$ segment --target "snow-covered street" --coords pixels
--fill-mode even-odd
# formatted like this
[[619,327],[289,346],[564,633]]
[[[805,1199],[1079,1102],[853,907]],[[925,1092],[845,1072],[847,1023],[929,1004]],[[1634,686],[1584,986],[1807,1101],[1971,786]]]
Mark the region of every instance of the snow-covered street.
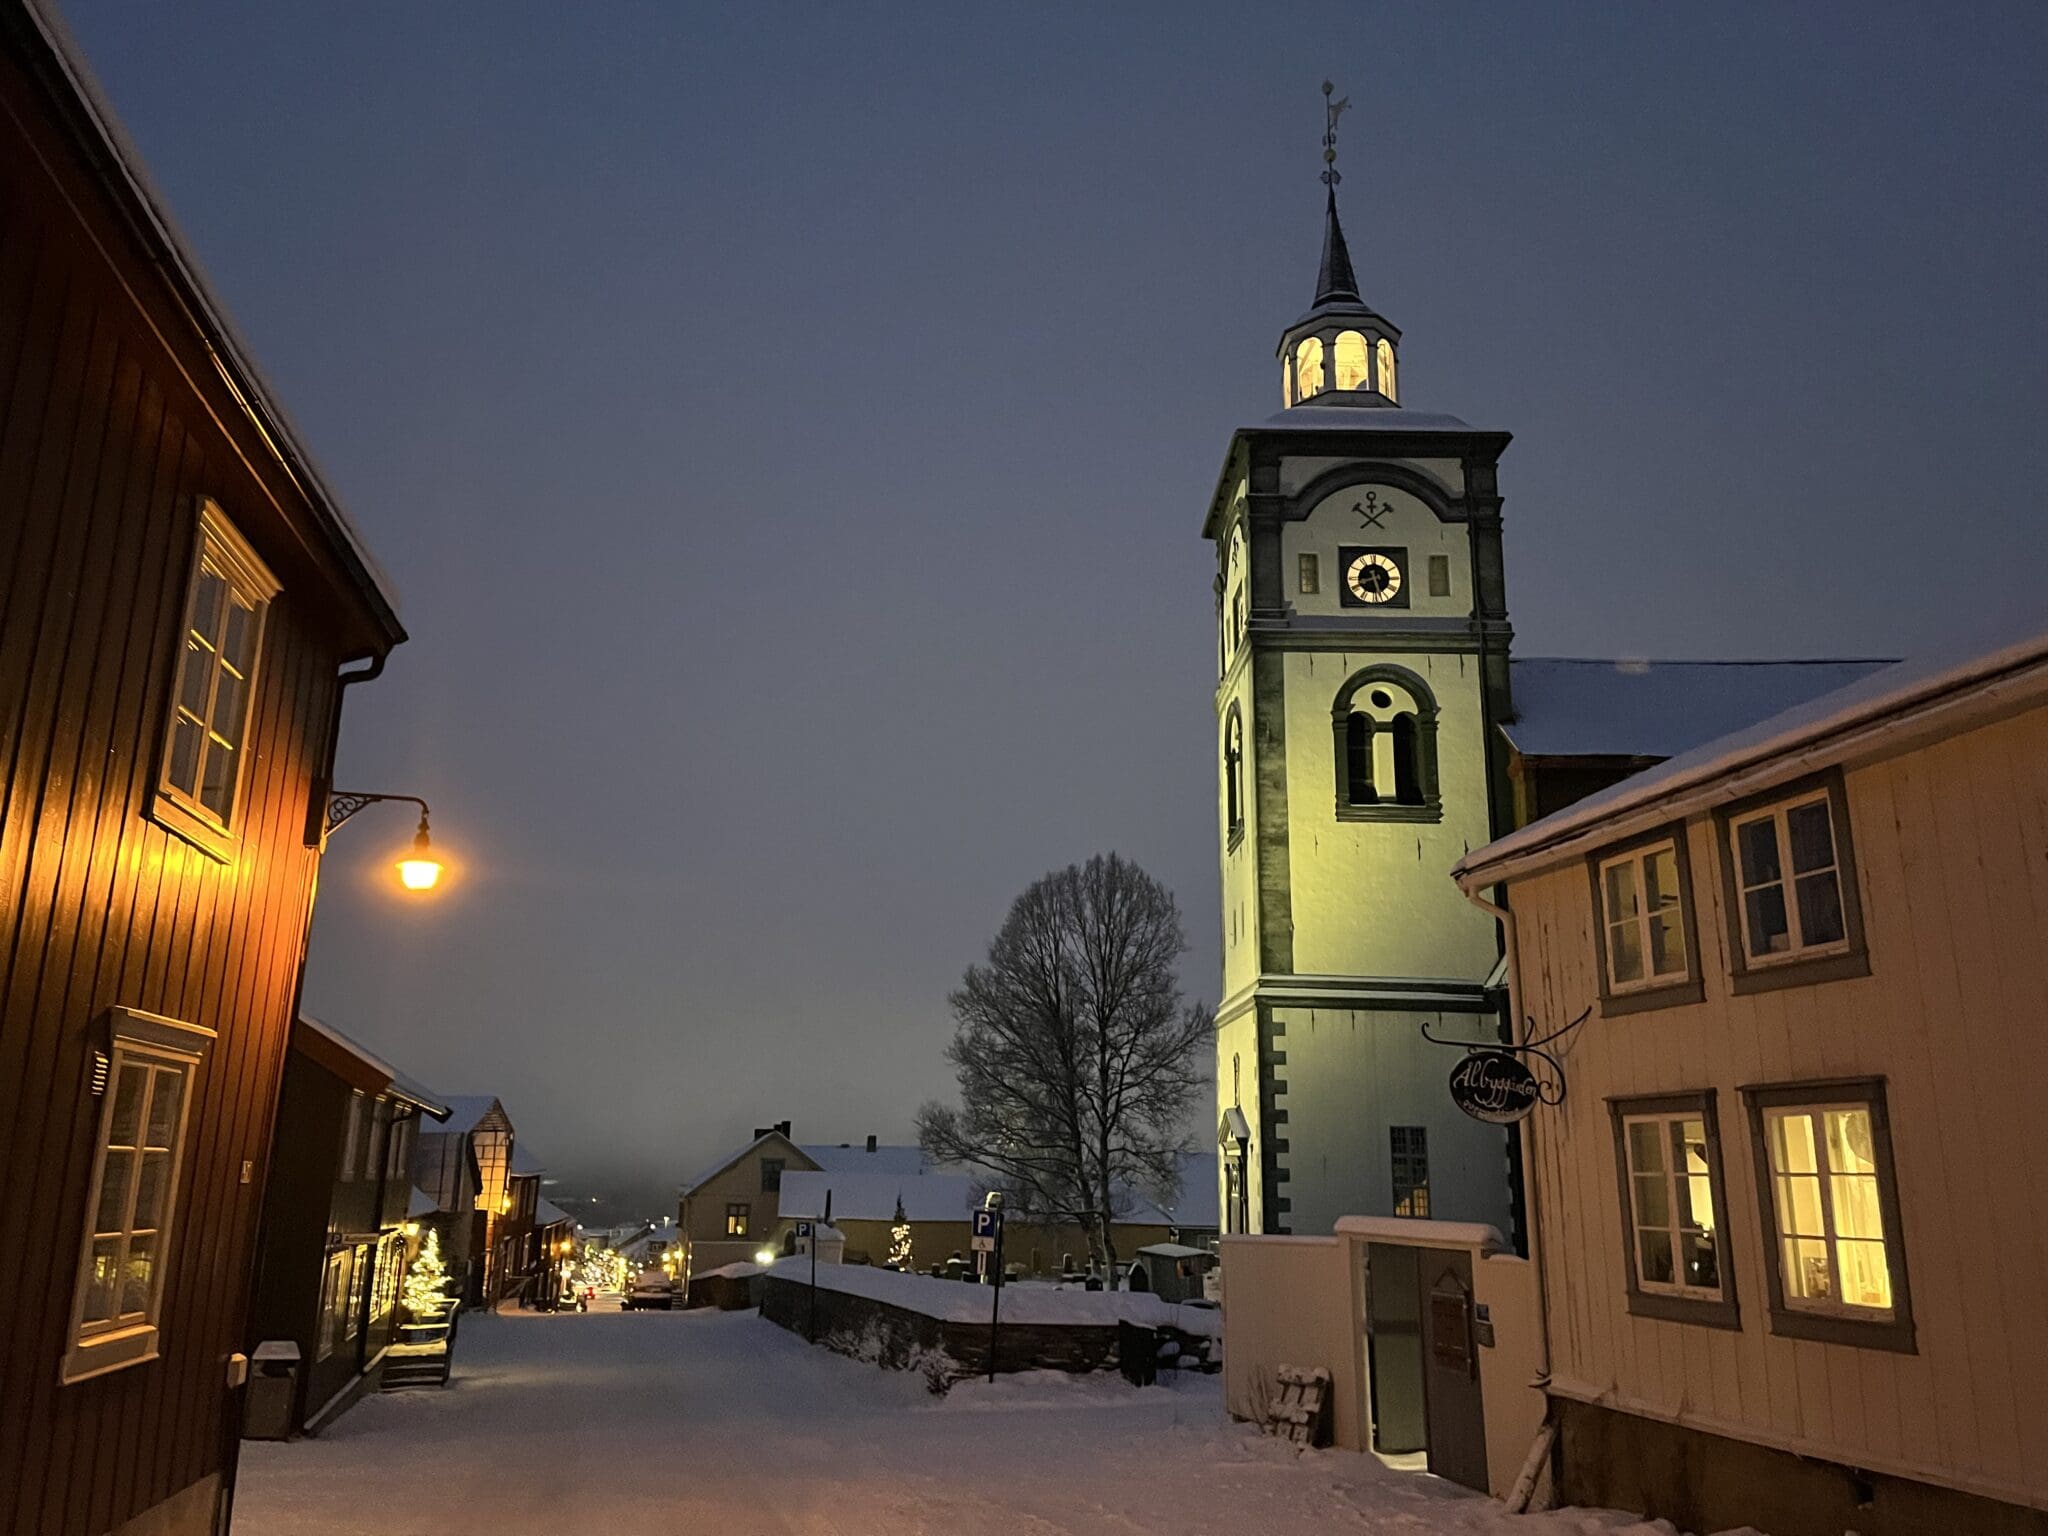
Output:
[[1345,1452],[1297,1453],[1223,1419],[1213,1376],[1137,1391],[1115,1376],[1032,1375],[965,1384],[939,1399],[918,1380],[816,1349],[751,1313],[605,1313],[474,1317],[464,1324],[453,1385],[442,1391],[381,1395],[355,1406],[318,1439],[245,1445],[235,1512],[235,1536],[504,1536],[586,1530],[728,1536],[969,1536],[998,1532],[1087,1536],[1292,1536],[1314,1532],[1563,1536],[1669,1533],[1670,1526],[1584,1512],[1517,1519],[1458,1489]]

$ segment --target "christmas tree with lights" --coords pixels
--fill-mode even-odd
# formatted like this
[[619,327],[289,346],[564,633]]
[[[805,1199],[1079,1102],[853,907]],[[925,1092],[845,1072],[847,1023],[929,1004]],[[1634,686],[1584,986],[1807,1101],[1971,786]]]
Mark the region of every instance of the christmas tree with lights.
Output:
[[912,1242],[911,1229],[899,1194],[896,1204],[890,1238],[888,1266],[899,1271],[910,1272],[913,1267]]
[[420,1251],[407,1271],[402,1294],[402,1302],[409,1316],[418,1321],[436,1318],[447,1305],[448,1271],[440,1252],[438,1232],[430,1229]]

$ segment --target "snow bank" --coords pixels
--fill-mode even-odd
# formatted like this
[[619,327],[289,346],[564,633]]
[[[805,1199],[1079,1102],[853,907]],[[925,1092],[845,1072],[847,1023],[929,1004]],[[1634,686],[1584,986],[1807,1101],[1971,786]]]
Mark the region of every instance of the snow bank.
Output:
[[[1190,1335],[1221,1338],[1220,1309],[1169,1303],[1150,1293],[1095,1291],[1021,1280],[1001,1287],[1000,1317],[1003,1322],[1038,1325],[1111,1326],[1121,1320],[1148,1327],[1172,1327]],[[989,1320],[996,1288],[866,1266],[819,1264],[816,1273],[819,1288],[861,1296],[948,1323],[984,1323]],[[768,1271],[777,1278],[809,1285],[812,1269],[806,1257],[782,1259]]]
[[750,1261],[741,1261],[693,1275],[691,1280],[715,1278],[744,1279],[762,1273],[765,1267]]

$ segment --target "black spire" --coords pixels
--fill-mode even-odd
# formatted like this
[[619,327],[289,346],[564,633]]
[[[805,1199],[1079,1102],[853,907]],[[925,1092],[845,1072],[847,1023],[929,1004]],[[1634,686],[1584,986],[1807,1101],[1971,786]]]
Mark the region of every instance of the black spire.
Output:
[[1338,300],[1359,305],[1362,301],[1336,207],[1334,185],[1328,191],[1325,237],[1313,309]]

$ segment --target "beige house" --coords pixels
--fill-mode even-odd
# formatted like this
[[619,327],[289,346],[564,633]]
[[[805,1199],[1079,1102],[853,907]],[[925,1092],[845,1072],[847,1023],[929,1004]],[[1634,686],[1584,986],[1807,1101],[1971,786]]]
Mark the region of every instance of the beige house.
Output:
[[750,1143],[725,1155],[683,1186],[678,1200],[682,1274],[686,1277],[754,1258],[764,1246],[780,1250],[785,1229],[781,1190],[784,1173],[825,1171],[914,1177],[924,1172],[924,1160],[918,1147],[882,1145],[870,1134],[863,1143],[797,1145],[792,1139],[790,1121],[757,1129]]
[[1899,665],[1666,763],[1474,852],[1454,872],[1469,897],[1506,908],[1515,1017],[1552,1043],[1565,1096],[1523,1120],[1558,1488],[1567,1501],[1627,1507],[1700,1531],[1752,1524],[1777,1536],[2048,1532],[2048,1196],[2035,1101],[2048,949],[2048,636],[1983,653]]

